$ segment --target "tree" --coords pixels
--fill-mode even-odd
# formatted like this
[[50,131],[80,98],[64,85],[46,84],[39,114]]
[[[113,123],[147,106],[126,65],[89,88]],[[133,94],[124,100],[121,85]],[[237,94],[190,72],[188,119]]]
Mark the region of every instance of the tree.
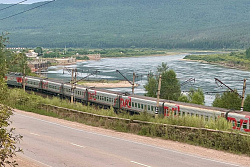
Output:
[[249,47],[246,51],[246,58],[250,59],[250,49]]
[[10,123],[9,119],[12,114],[12,109],[2,104],[7,97],[8,92],[6,84],[5,79],[4,77],[7,71],[7,67],[6,56],[4,48],[5,47],[3,43],[6,42],[6,38],[2,36],[0,36],[0,85],[0,95],[1,93],[0,100],[0,166],[10,165],[11,166],[16,166],[17,164],[16,162],[11,160],[17,151],[18,152],[22,150],[16,148],[15,144],[17,144],[22,137],[22,136],[13,134],[14,128],[9,128]]
[[171,70],[167,70],[161,73],[162,77],[161,89],[160,92],[160,97],[164,99],[173,100],[178,100],[179,97],[181,93],[180,85],[179,81],[176,77],[176,72],[175,74],[174,70],[170,69]]
[[229,109],[232,109],[239,110],[241,106],[241,100],[242,100],[237,93],[237,90],[234,91],[236,92],[231,92],[229,91],[225,92],[221,95],[217,94],[215,99],[212,104],[212,106],[217,107]]
[[244,111],[249,111],[250,113],[250,94],[248,94],[245,100],[244,105]]
[[145,96],[152,97],[157,97],[157,90],[158,82],[155,77],[154,78],[153,75],[149,76],[148,81],[148,83],[143,87],[147,90],[147,94],[146,92]]
[[[180,95],[181,91],[180,89],[180,85],[175,73],[174,70],[170,69],[168,69],[168,67],[166,63],[162,63],[162,65],[157,67],[157,72],[162,75],[161,86],[160,94],[160,98],[164,99],[173,100],[177,100]],[[159,77],[156,77],[152,75],[150,76],[149,77],[148,82],[144,87],[147,93],[144,95],[152,97],[156,97],[156,95],[158,87],[158,83]]]
[[43,51],[42,47],[36,47],[34,50],[34,52],[38,53],[38,56],[42,56],[43,55]]
[[4,78],[7,71],[7,63],[5,51],[4,49],[5,47],[4,43],[9,39],[5,36],[8,34],[2,34],[2,36],[0,36],[0,77],[3,78]]
[[13,55],[11,62],[11,64],[14,64],[14,66],[11,66],[9,69],[9,71],[16,72],[24,73],[24,69],[25,69],[25,73],[27,74],[31,73],[31,69],[29,68],[26,55],[23,53],[20,53]]
[[205,97],[202,89],[199,88],[196,90],[192,88],[191,88],[188,94],[189,95],[184,95],[182,94],[178,99],[178,101],[189,103],[204,105],[205,103]]
[[14,166],[19,165],[13,160],[10,159],[17,154],[15,153],[21,151],[21,149],[16,147],[15,145],[19,142],[22,137],[21,135],[17,135],[12,132],[16,129],[12,128],[7,128],[10,124],[9,118],[13,113],[11,108],[0,104],[0,161],[0,166],[11,165],[9,166]]

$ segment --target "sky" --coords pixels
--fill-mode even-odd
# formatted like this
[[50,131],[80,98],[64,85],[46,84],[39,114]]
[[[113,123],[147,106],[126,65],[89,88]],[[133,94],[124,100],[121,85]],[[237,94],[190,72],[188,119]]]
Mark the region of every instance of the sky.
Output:
[[[0,0],[0,5],[1,3],[4,4],[15,4],[23,1],[25,0]],[[43,1],[50,1],[48,0],[28,0],[22,3],[23,4],[30,4]]]

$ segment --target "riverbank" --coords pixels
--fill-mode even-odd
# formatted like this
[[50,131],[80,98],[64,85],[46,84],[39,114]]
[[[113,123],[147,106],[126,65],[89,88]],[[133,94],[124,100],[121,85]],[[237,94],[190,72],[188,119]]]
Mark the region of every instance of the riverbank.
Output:
[[250,71],[250,68],[246,66],[231,64],[233,63],[221,62],[217,62],[219,63],[213,62],[209,62],[202,60],[197,60],[185,59],[181,59],[184,61],[188,61],[199,62],[205,64],[217,65],[222,67],[234,69],[245,71]]
[[[86,80],[86,82],[78,84],[78,85],[82,85],[90,87],[103,88],[128,88],[133,86],[127,81],[120,81],[114,82],[106,81],[100,82],[102,81],[94,82],[96,81],[87,82]],[[139,84],[135,84],[135,87],[139,86],[137,85]]]
[[220,66],[228,68],[241,70],[246,71],[250,71],[250,62],[246,57],[243,52],[232,53],[234,52],[230,53],[219,54],[205,55],[189,55],[185,56],[183,60],[189,61],[193,61],[200,62],[204,64],[211,64]]

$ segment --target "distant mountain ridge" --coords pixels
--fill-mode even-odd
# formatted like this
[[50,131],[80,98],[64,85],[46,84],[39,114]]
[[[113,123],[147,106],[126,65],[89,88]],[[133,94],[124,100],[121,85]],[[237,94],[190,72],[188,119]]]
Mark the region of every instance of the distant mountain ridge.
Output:
[[[198,0],[106,0],[57,0],[57,1],[31,11],[0,21],[0,32],[9,32],[10,42],[9,46],[36,47],[34,46],[51,47],[83,47],[102,48],[125,47],[175,48],[219,49],[224,48],[245,48],[250,46],[250,0]],[[23,11],[27,10],[46,2],[41,2],[28,5],[20,5],[1,11],[1,10],[8,5],[0,4],[0,18],[1,19]]]

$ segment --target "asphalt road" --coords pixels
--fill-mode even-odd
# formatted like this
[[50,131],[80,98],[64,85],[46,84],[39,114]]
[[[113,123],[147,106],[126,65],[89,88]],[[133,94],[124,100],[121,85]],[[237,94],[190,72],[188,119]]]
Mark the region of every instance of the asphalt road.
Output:
[[118,137],[104,134],[72,126],[54,122],[41,118],[35,116],[31,116],[21,112],[15,112],[11,119],[13,121],[12,126],[16,128],[15,132],[23,136],[20,146],[23,150],[25,156],[37,162],[41,166],[46,166],[61,167],[65,166],[74,167],[86,166],[101,167],[106,166],[125,167],[138,167],[142,166],[147,167],[213,167],[235,167],[236,165],[205,158],[193,155],[190,155],[169,149],[125,139]]

